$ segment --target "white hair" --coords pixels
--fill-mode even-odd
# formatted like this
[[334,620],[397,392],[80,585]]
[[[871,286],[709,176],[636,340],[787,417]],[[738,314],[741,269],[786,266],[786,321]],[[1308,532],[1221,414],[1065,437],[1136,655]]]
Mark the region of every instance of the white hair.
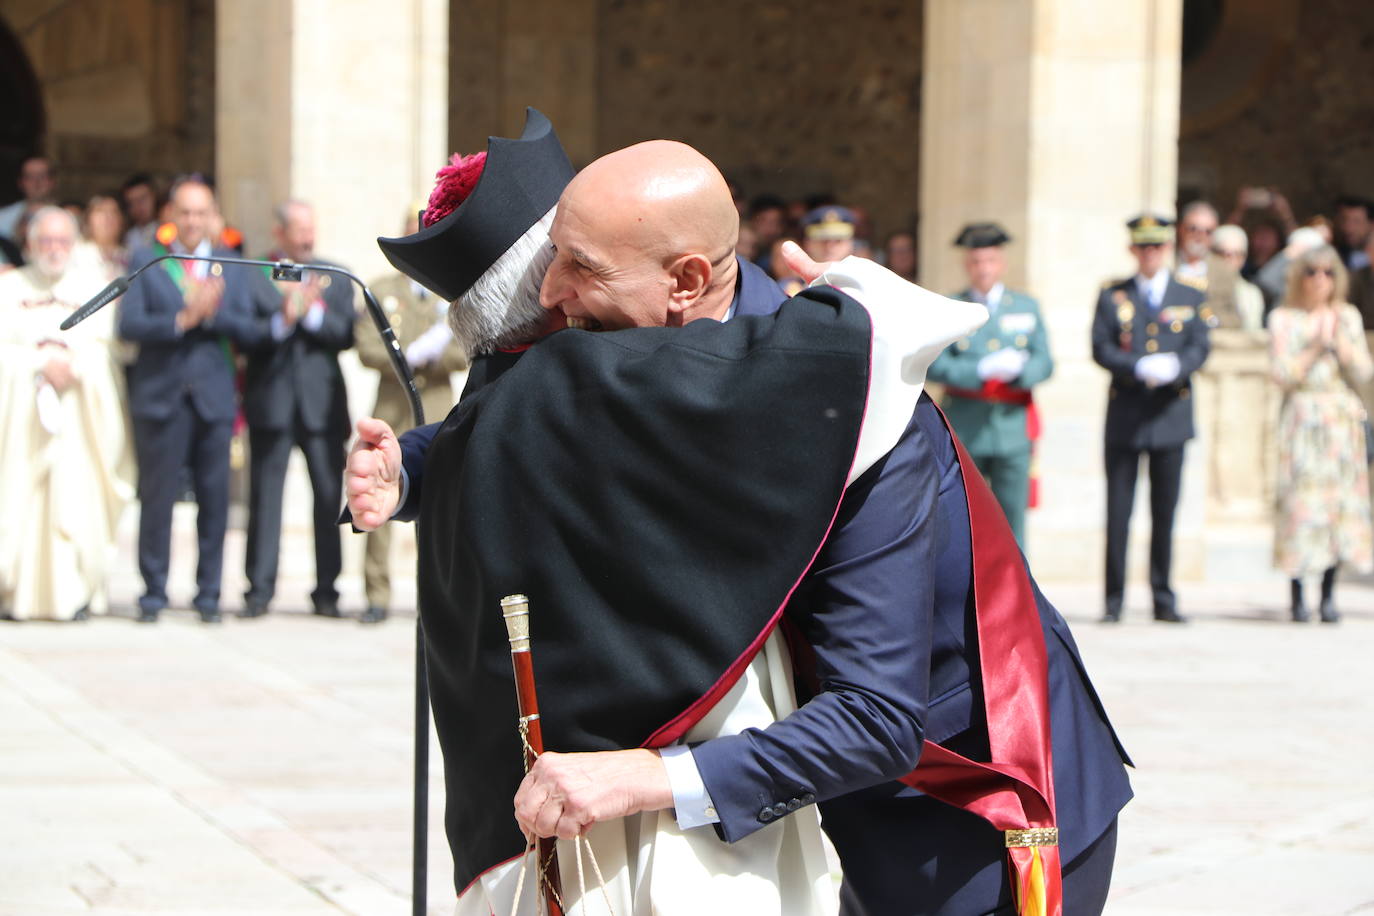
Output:
[[1243,253],[1248,250],[1248,238],[1244,229],[1238,225],[1230,224],[1225,224],[1218,227],[1213,233],[1212,242],[1214,246],[1225,247],[1239,250]]
[[48,219],[59,217],[65,220],[69,227],[74,240],[79,240],[81,236],[78,222],[75,216],[66,208],[50,205],[44,205],[32,213],[27,224],[26,241],[31,246],[36,243],[41,224]]
[[1319,248],[1327,244],[1325,239],[1317,229],[1305,226],[1292,231],[1287,240],[1287,246],[1294,249],[1295,254]]
[[471,356],[528,343],[536,338],[546,319],[546,313],[538,301],[544,275],[556,255],[548,234],[556,212],[556,204],[506,250],[497,261],[480,276],[470,289],[451,304],[448,315],[449,323],[457,342]]

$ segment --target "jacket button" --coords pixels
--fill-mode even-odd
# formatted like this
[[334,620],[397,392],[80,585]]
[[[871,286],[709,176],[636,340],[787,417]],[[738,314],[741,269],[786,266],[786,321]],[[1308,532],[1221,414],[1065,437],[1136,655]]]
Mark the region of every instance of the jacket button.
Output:
[[782,817],[788,813],[788,809],[785,803],[777,803],[772,806],[771,810],[775,817]]
[[758,813],[758,820],[763,823],[768,823],[774,820],[776,816],[770,807],[765,807]]
[[796,811],[802,807],[802,802],[797,798],[792,798],[786,803],[786,807],[789,812]]
[[815,803],[816,799],[815,794],[809,792],[802,795],[800,799],[803,805],[809,805]]

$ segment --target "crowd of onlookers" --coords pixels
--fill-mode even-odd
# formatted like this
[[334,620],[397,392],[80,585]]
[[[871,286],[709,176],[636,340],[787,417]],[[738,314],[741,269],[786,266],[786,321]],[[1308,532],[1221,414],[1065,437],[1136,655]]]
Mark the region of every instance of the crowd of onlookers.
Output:
[[[0,438],[4,445],[0,492],[12,521],[0,531],[0,618],[82,619],[105,610],[107,565],[121,512],[136,496],[140,504],[137,556],[145,591],[138,601],[138,620],[154,624],[167,606],[173,507],[178,500],[193,499],[197,507],[196,611],[207,624],[220,621],[222,562],[233,468],[247,470],[246,590],[239,616],[266,615],[276,594],[285,475],[292,450],[303,453],[312,488],[316,585],[310,596],[314,614],[340,618],[336,582],[342,563],[338,516],[350,417],[338,354],[355,345],[355,289],[315,253],[315,212],[307,201],[285,200],[274,209],[270,245],[248,251],[271,260],[322,266],[293,276],[216,260],[244,255],[244,239],[220,214],[211,181],[200,175],[184,175],[162,190],[147,175],[130,176],[118,193],[96,195],[84,204],[60,204],[54,165],[42,156],[24,161],[18,182],[23,198],[0,211]],[[433,415],[442,415],[453,402],[448,375],[467,364],[446,323],[446,304],[405,278],[386,277],[374,285]],[[388,539],[374,533],[367,550],[365,622],[385,619],[389,594]],[[375,412],[397,400],[386,349],[370,327],[357,337],[362,363],[383,373]],[[65,332],[60,323],[114,278],[142,271],[122,297]]]
[[[275,280],[268,272],[186,258],[245,254],[245,239],[220,216],[210,180],[186,175],[164,188],[146,174],[131,175],[119,189],[80,201],[64,200],[54,162],[38,155],[23,161],[17,183],[22,198],[0,209],[0,439],[4,444],[2,498],[15,519],[0,535],[0,617],[81,618],[104,609],[105,566],[121,510],[137,496],[141,503],[138,554],[144,588],[138,619],[154,623],[165,606],[172,505],[190,497],[198,504],[198,572],[194,608],[207,623],[220,620],[219,582],[231,466],[248,470],[247,590],[240,615],[265,615],[275,594],[286,462],[293,448],[304,453],[313,491],[316,570],[313,612],[341,617],[338,605],[340,480],[350,426],[337,354],[356,345],[363,363],[382,372],[377,406],[398,429],[406,424],[405,400],[387,370],[387,354],[369,327],[354,333],[356,295],[345,279],[324,271]],[[1367,483],[1339,467],[1366,468],[1368,424],[1353,384],[1371,373],[1362,330],[1374,328],[1374,202],[1351,196],[1335,201],[1331,213],[1300,221],[1277,189],[1243,187],[1226,219],[1208,202],[1190,202],[1168,229],[1169,276],[1200,294],[1200,313],[1211,328],[1268,329],[1275,378],[1285,392],[1276,563],[1298,580],[1317,556],[1361,566],[1369,552]],[[916,234],[903,228],[877,240],[865,208],[823,193],[789,200],[769,193],[748,198],[733,186],[740,217],[739,251],[792,293],[803,285],[778,252],[784,241],[797,240],[817,261],[869,256],[914,282],[918,274]],[[446,304],[406,278],[392,275],[376,285],[411,366],[421,376],[429,414],[441,415],[453,401],[447,374],[466,365],[444,322]],[[271,238],[246,253],[314,263],[315,211],[293,199],[275,209]],[[1004,315],[1000,355],[981,354],[965,394],[973,400],[1014,389],[1027,361],[1010,359],[1024,339]],[[62,319],[111,280],[161,256],[172,260],[71,333],[57,329]],[[366,621],[385,619],[389,597],[386,534],[368,544]],[[969,254],[970,296],[997,309],[1004,259]],[[955,243],[985,253],[1011,240],[994,224],[974,224]],[[969,232],[993,241],[968,243]],[[1349,493],[1365,493],[1363,508]]]

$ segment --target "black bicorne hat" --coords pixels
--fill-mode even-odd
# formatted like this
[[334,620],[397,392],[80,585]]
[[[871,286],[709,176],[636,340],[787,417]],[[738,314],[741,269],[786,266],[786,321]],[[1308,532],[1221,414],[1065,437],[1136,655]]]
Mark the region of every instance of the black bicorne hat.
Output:
[[489,137],[486,160],[475,188],[464,202],[439,222],[401,238],[378,238],[379,247],[393,266],[449,302],[462,295],[520,238],[554,206],[575,172],[546,115],[529,107],[523,135],[517,139]]
[[954,246],[971,249],[1000,246],[1010,242],[1011,238],[1000,225],[994,222],[969,223],[963,227],[954,241]]

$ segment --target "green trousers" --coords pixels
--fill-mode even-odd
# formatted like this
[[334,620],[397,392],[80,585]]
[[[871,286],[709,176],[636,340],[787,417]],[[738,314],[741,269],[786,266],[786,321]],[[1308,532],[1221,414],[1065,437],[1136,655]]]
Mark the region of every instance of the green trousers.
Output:
[[1028,443],[1026,450],[1006,455],[971,455],[976,466],[991,488],[1009,523],[1018,545],[1025,551],[1024,527],[1029,493],[1029,477],[1031,453]]

